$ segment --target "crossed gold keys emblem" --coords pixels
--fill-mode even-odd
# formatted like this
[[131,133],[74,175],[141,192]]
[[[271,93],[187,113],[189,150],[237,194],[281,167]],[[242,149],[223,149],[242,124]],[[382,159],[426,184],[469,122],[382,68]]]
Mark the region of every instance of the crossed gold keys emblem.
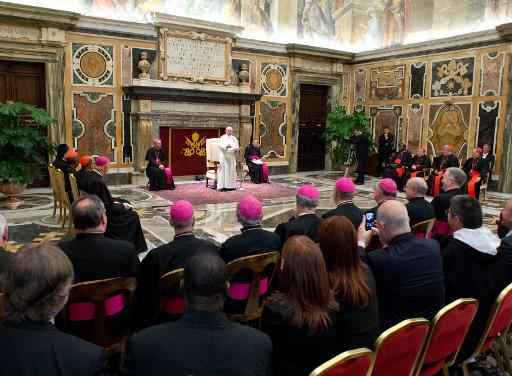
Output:
[[186,157],[192,157],[195,155],[202,157],[206,156],[206,146],[205,148],[206,141],[206,137],[204,136],[201,138],[198,132],[193,132],[190,138],[185,135],[185,143],[187,147],[182,148],[181,153]]

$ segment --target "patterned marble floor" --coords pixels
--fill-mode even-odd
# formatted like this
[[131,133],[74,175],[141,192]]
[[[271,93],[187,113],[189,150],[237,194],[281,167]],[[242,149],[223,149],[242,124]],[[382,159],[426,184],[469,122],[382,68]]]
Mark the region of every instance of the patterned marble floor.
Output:
[[[46,189],[32,189],[27,191],[20,197],[23,202],[17,210],[9,210],[5,205],[5,199],[0,197],[0,211],[8,220],[10,241],[7,249],[14,251],[27,242],[38,242],[46,240],[55,241],[67,236],[52,214],[53,203],[50,191]],[[169,202],[143,188],[143,184],[110,187],[113,194],[130,200],[135,206],[140,216],[144,232],[150,249],[170,241],[173,236],[173,231],[167,220]],[[236,203],[224,203],[220,204],[208,204],[196,206],[196,232],[199,237],[211,240],[219,244],[232,235],[238,233],[240,227],[236,219]],[[322,213],[334,206],[332,199],[332,190],[334,182],[341,174],[323,171],[272,176],[272,182],[283,184],[291,188],[307,183],[314,183],[321,192],[321,200],[318,211]],[[294,196],[264,200],[264,227],[273,230],[277,224],[287,220],[293,214]],[[495,231],[495,221],[506,200],[512,196],[508,194],[489,192],[484,204],[485,222]],[[372,192],[377,179],[369,178],[364,186],[359,186],[355,201],[357,205],[363,208],[369,208],[375,205]],[[179,191],[179,184],[191,183],[188,181],[177,182]],[[404,200],[404,195],[400,194],[400,198]]]

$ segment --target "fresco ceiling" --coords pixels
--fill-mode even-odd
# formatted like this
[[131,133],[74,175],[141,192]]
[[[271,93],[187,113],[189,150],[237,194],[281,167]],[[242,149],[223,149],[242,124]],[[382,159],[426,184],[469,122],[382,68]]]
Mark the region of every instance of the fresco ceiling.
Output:
[[482,30],[492,29],[497,25],[512,21],[512,0],[459,0],[455,1],[437,0],[22,0],[12,2],[78,12],[84,15],[140,22],[151,22],[151,13],[157,12],[238,25],[245,27],[241,37],[285,43],[299,43],[356,52],[419,42]]

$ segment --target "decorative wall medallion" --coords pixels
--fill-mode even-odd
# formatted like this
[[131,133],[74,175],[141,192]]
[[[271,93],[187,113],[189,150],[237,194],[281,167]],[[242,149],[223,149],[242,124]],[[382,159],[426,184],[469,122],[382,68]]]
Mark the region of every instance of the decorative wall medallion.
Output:
[[96,86],[113,86],[113,47],[109,46],[91,45],[73,44],[73,84]]
[[279,158],[284,158],[286,142],[286,103],[283,103],[275,101],[271,101],[267,102],[261,102],[260,113],[260,141],[263,154],[268,157]]
[[427,64],[423,62],[418,62],[420,63],[415,63],[410,66],[411,71],[410,76],[411,76],[410,83],[410,98],[415,99],[423,98],[424,96],[426,76],[426,66]]
[[287,64],[271,64],[263,63],[261,71],[261,86],[263,91],[263,95],[274,96],[287,96],[287,86],[288,82],[287,71]]
[[396,66],[375,68],[370,71],[370,98],[375,100],[398,99],[402,99],[404,90],[405,69],[405,65],[400,65]]
[[504,67],[505,57],[504,53],[492,52],[483,55],[482,58],[481,70],[480,95],[485,96],[498,96],[502,94],[502,87]]
[[474,57],[467,58],[455,59],[444,61],[440,61],[432,63],[432,87],[431,96],[434,97],[457,96],[471,96],[473,92],[474,62]]

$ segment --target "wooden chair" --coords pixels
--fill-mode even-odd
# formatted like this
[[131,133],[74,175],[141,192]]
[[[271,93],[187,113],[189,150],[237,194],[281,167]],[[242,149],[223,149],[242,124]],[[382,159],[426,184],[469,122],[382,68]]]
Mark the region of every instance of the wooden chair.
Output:
[[206,182],[206,186],[208,189],[209,185],[208,184],[211,179],[214,183],[212,188],[216,189],[217,185],[217,174],[218,166],[220,158],[220,150],[218,146],[219,142],[220,142],[220,138],[211,138],[206,140],[206,169],[207,169],[205,177]]
[[184,268],[173,270],[165,274],[161,277],[159,282],[160,300],[160,314],[172,316],[178,316],[183,314],[185,310],[185,301],[183,297],[180,293],[183,284]]
[[373,355],[372,351],[366,348],[353,349],[355,350],[346,351],[324,363],[312,371],[308,376],[366,376],[371,366],[373,359]]
[[73,198],[73,202],[74,202],[80,197],[80,193],[78,187],[76,178],[74,174],[69,174],[69,178],[71,189],[72,196]]
[[58,187],[56,185],[55,171],[55,167],[50,163],[49,165],[48,163],[48,170],[50,182],[50,188],[51,186],[54,201],[53,206],[53,212],[52,216],[55,217],[57,212],[57,208],[59,208],[59,222],[62,216],[62,207],[60,204],[60,195],[58,191]]
[[445,375],[449,375],[448,368],[454,364],[464,341],[467,333],[478,309],[478,301],[471,298],[459,299],[445,306],[437,313],[432,322],[430,333],[420,359],[416,367],[415,376],[432,376],[443,370]]
[[[506,288],[501,291],[491,311],[484,331],[471,357],[475,358],[482,354],[493,346],[496,342],[503,352],[503,359],[498,359],[498,362],[504,362],[503,366],[510,373],[512,370],[512,366],[510,362],[509,352],[505,343],[504,338],[509,331],[512,323],[512,284],[509,284]],[[470,376],[470,373],[467,367],[467,363],[462,364],[464,376]]]
[[[256,320],[261,317],[263,306],[263,301],[262,297],[268,294],[271,281],[279,262],[280,256],[279,252],[270,252],[266,253],[243,257],[232,261],[227,264],[227,267],[230,280],[241,271],[248,270],[252,272],[252,278],[247,296],[247,302],[244,312],[240,314],[236,313],[228,313],[227,315],[231,320],[243,322],[248,322]],[[232,294],[234,288],[236,288],[235,283],[232,283],[228,292],[228,295]],[[273,263],[274,265],[270,277],[266,274]],[[260,291],[263,285],[260,286],[261,282],[266,283],[266,291]]]
[[426,238],[430,232],[431,232],[434,225],[435,219],[436,218],[432,218],[432,219],[427,220],[417,223],[411,228],[411,232],[417,236],[417,237]]
[[60,205],[63,209],[62,222],[62,228],[64,229],[66,222],[68,222],[68,232],[70,233],[73,227],[73,223],[71,211],[71,203],[68,194],[65,189],[65,174],[59,169],[55,169],[55,181],[59,198]]
[[[106,348],[109,351],[120,351],[129,333],[130,315],[134,292],[136,287],[136,279],[132,277],[128,278],[113,278],[79,283],[72,286],[69,296],[68,302],[63,315],[64,323],[64,331],[73,331],[73,327],[77,322],[81,325],[85,323],[85,330],[80,330],[78,336],[85,340]],[[115,322],[111,316],[126,314],[126,320],[121,320],[122,328],[116,331],[115,326],[119,325],[119,321]]]
[[425,319],[418,318],[405,320],[388,329],[381,334],[376,341],[375,350],[375,355],[370,374],[372,376],[412,376],[419,359],[421,355],[421,351],[423,347],[429,331],[429,322]]
[[0,293],[0,322],[6,319],[7,317],[7,301],[5,293]]

